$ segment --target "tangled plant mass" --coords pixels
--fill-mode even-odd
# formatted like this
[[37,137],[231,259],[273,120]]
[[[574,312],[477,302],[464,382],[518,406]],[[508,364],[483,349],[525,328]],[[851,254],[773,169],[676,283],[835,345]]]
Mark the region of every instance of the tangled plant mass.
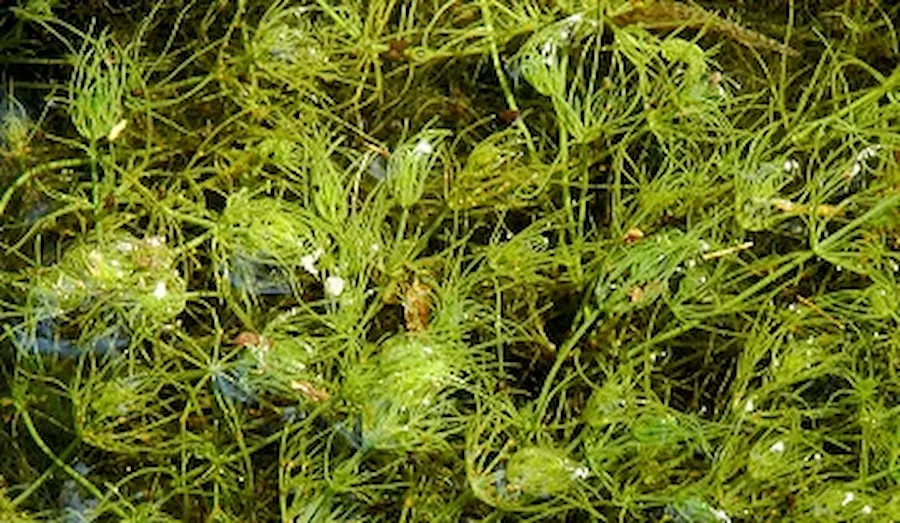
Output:
[[810,0],[743,2],[652,0],[289,0],[89,2],[20,0],[0,8],[3,85],[0,110],[0,521],[320,521],[601,521],[726,522],[900,521],[900,50],[895,29],[900,7],[886,1]]

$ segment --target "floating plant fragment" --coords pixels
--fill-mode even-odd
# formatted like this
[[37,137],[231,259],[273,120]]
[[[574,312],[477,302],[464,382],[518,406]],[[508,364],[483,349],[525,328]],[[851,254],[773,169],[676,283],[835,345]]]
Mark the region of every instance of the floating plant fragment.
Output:
[[515,451],[510,457],[506,465],[506,489],[508,493],[515,495],[519,493],[525,497],[534,498],[543,498],[565,494],[574,488],[578,480],[587,474],[587,469],[571,458],[563,450],[546,446],[526,446]]
[[102,329],[108,333],[94,336],[97,347],[121,345],[121,341],[102,339],[119,329],[126,328],[132,332],[152,330],[172,321],[185,308],[187,296],[186,284],[175,265],[175,255],[161,236],[150,236],[140,239],[124,232],[89,239],[70,247],[59,262],[51,267],[38,270],[29,300],[33,306],[25,322],[35,325],[34,339],[49,339],[52,325],[44,323],[55,317],[59,327],[92,325],[92,329],[98,329],[97,318],[91,318],[92,311],[102,308],[115,312],[101,320]]
[[254,340],[245,344],[245,351],[236,367],[240,371],[229,380],[223,376],[216,386],[233,398],[245,398],[264,395],[299,398],[306,401],[317,402],[327,400],[329,387],[317,372],[315,364],[325,356],[314,346],[318,341],[311,336],[281,328],[276,324],[267,328],[262,335],[242,333],[242,337]]
[[495,206],[502,208],[513,208],[531,205],[546,190],[552,174],[552,168],[538,161],[528,149],[528,139],[519,129],[509,129],[494,133],[477,144],[467,158],[464,166],[452,179],[447,202],[451,209],[458,210]]
[[250,57],[260,78],[282,85],[314,102],[324,97],[326,91],[320,88],[319,82],[340,78],[342,73],[340,61],[331,56],[335,45],[334,34],[321,18],[317,18],[314,9],[308,5],[291,7],[286,2],[273,2],[266,10],[252,34],[249,44]]
[[453,402],[446,397],[447,392],[454,390],[460,370],[458,348],[445,342],[429,342],[425,338],[413,335],[398,335],[384,342],[377,354],[349,369],[341,394],[357,406],[361,417],[361,436],[366,445],[375,448],[407,448],[411,446],[442,447],[443,433],[454,429],[444,417],[452,407]]
[[638,309],[648,306],[669,290],[670,286],[682,270],[682,266],[699,255],[704,245],[698,231],[686,233],[676,229],[672,229],[659,232],[636,243],[617,245],[607,256],[594,292],[596,306],[603,312],[615,313]]
[[229,199],[221,216],[216,230],[217,258],[221,278],[233,288],[253,296],[284,295],[292,293],[294,284],[303,276],[318,276],[319,270],[316,265],[320,260],[329,241],[324,224],[313,214],[299,204],[275,198],[253,197],[241,191]]

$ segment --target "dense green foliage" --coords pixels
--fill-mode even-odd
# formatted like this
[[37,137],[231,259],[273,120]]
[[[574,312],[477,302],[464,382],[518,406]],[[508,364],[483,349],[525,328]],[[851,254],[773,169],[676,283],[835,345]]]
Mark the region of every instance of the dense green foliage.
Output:
[[623,521],[888,521],[900,519],[900,70],[895,3],[875,0],[771,0],[741,3],[652,0],[160,0],[151,2],[22,0],[0,10],[0,47],[5,77],[0,102],[0,521]]

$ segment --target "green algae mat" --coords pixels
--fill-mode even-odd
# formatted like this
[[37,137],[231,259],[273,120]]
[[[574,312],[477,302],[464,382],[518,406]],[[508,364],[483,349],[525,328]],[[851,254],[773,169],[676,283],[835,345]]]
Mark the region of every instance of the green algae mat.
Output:
[[0,3],[0,522],[681,522],[886,522],[900,520],[900,8],[888,0],[766,0],[737,2],[654,0],[15,0]]

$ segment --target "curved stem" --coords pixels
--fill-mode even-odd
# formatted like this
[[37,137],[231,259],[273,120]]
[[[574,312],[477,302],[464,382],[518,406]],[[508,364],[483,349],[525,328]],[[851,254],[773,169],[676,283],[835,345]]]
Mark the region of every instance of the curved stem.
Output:
[[[100,500],[104,498],[103,493],[92,483],[57,456],[42,439],[38,433],[27,410],[23,409],[20,412],[27,431],[35,443],[40,449],[55,465],[61,469],[76,482],[90,492],[96,499]],[[109,505],[114,513],[121,518],[127,517],[127,514],[120,508],[115,505]]]
[[[482,0],[480,4],[487,32],[493,65],[499,82],[509,109],[518,112],[519,110],[515,97],[508,83],[499,55],[499,49],[495,38],[496,32],[493,25],[493,18],[489,7],[486,1]],[[525,139],[527,147],[532,159],[537,158],[537,151],[529,131],[522,118],[515,118],[515,124]]]
[[[57,465],[55,464],[49,467],[34,481],[29,484],[27,488],[11,501],[12,508],[20,505],[38,489],[49,479],[53,476],[53,474],[57,469]],[[71,442],[61,453],[60,458],[63,461],[67,460],[72,454],[78,446],[81,440],[77,439]]]
[[544,381],[539,398],[537,402],[536,419],[539,420],[543,419],[549,402],[554,380],[564,362],[568,357],[574,347],[599,318],[601,314],[599,310],[595,310],[586,318],[576,332],[564,342],[557,354],[555,361]]
[[45,172],[65,168],[72,168],[84,165],[89,161],[85,159],[65,159],[61,160],[53,161],[36,166],[24,172],[9,186],[0,199],[0,216],[2,216],[12,197],[16,189],[20,188],[35,176]]

